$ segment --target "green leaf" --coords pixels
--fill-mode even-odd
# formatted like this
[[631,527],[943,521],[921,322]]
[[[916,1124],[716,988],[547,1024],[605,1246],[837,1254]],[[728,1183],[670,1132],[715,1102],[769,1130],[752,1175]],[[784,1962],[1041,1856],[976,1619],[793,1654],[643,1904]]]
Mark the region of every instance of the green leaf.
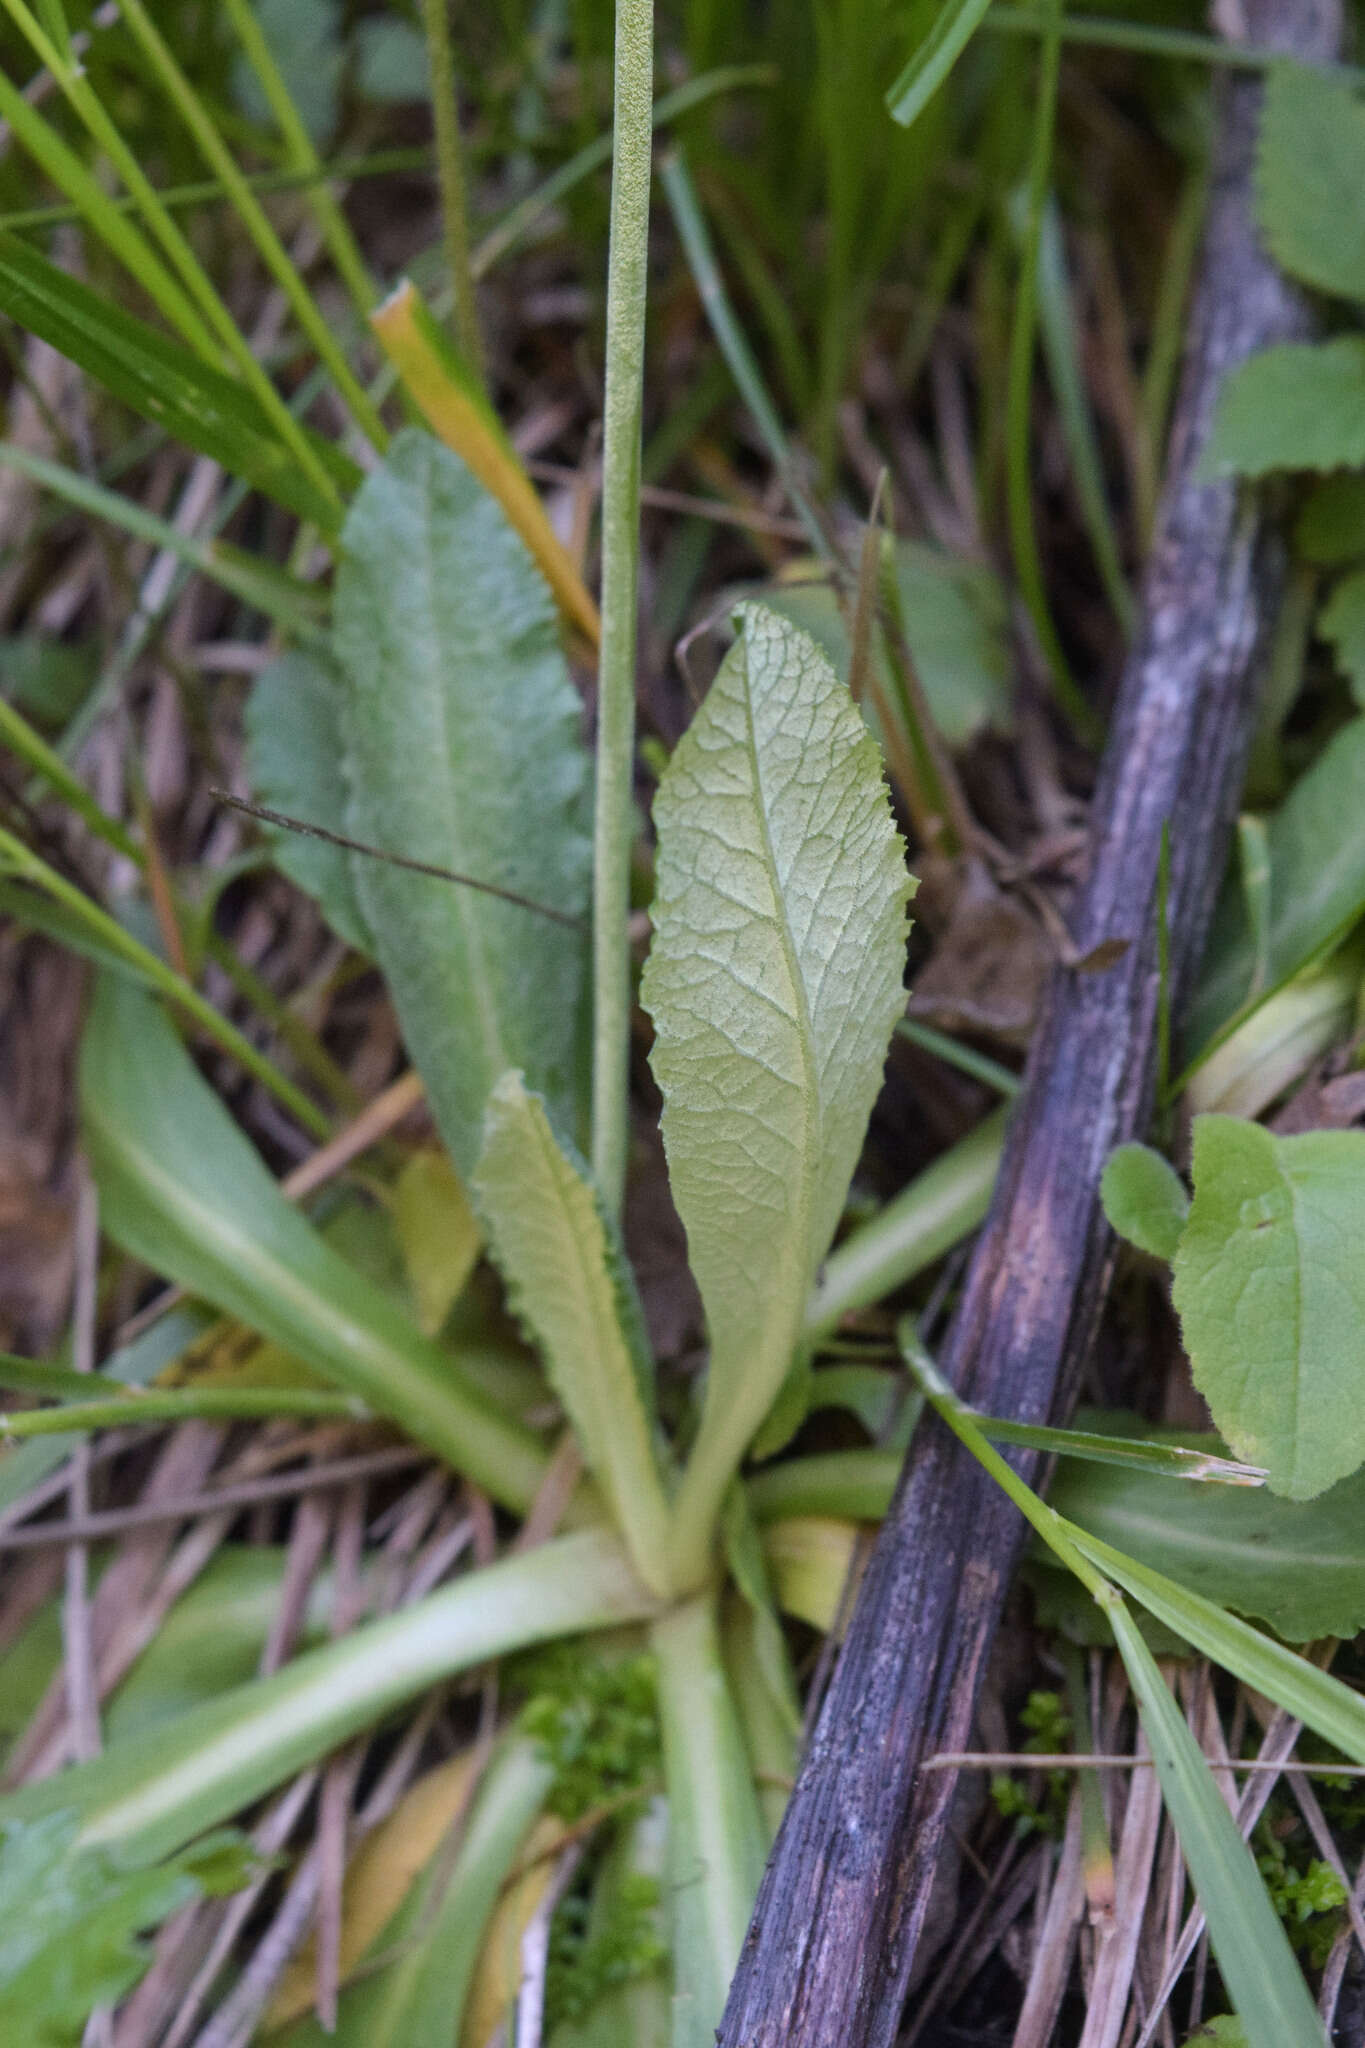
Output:
[[1101,1198],[1107,1219],[1117,1234],[1149,1254],[1166,1262],[1173,1258],[1189,1207],[1189,1198],[1182,1181],[1168,1160],[1147,1145],[1132,1143],[1117,1147],[1106,1162],[1101,1183]]
[[[208,456],[333,537],[337,528],[337,507],[301,474],[295,455],[276,438],[253,396],[232,378],[209,367],[178,344],[46,260],[13,233],[0,230],[0,310],[44,340],[138,413],[193,449]],[[307,440],[343,492],[353,489],[360,472],[338,449],[318,435],[308,434]]]
[[504,1074],[490,1097],[474,1188],[494,1257],[507,1282],[510,1305],[537,1342],[550,1380],[641,1576],[657,1591],[666,1591],[666,1504],[655,1454],[649,1360],[640,1305],[623,1252],[586,1168],[568,1157],[555,1138],[542,1099],[527,1092],[521,1074]]
[[392,17],[369,16],[357,23],[351,40],[356,90],[361,97],[386,105],[426,99],[431,89],[429,61],[424,37],[412,23]]
[[[325,146],[335,132],[344,56],[340,34],[340,9],[336,0],[255,0],[255,12],[290,96],[314,144]],[[273,129],[270,103],[247,58],[238,54],[231,70],[232,94],[249,119]]]
[[1222,1116],[1201,1116],[1193,1127],[1193,1201],[1174,1264],[1174,1296],[1196,1383],[1208,1402],[1219,1431],[1238,1456],[1268,1468],[1270,1487],[1294,1500],[1307,1500],[1356,1470],[1365,1458],[1365,1409],[1359,1400],[1361,1331],[1365,1324],[1365,1270],[1358,1253],[1365,1230],[1365,1132],[1324,1130],[1280,1139],[1259,1125]]
[[220,1836],[160,1867],[131,1869],[107,1851],[77,1846],[77,1816],[61,1811],[26,1824],[12,1824],[0,1831],[0,2038],[30,2048],[77,2048],[92,2010],[116,2002],[139,1981],[151,1960],[151,1951],[138,1938],[205,1891],[224,1893],[240,1889],[251,1877],[249,1851],[239,1838]]
[[600,1528],[560,1537],[463,1575],[412,1605],[297,1658],[269,1678],[256,1678],[182,1714],[173,1726],[159,1725],[49,1779],[28,1785],[0,1800],[0,1825],[69,1808],[80,1816],[82,1844],[121,1845],[130,1856],[151,1858],[172,1852],[421,1695],[481,1663],[537,1643],[646,1619],[657,1610],[615,1538]]
[[1063,1460],[1049,1488],[1050,1505],[1098,1537],[1217,1604],[1263,1620],[1287,1641],[1309,1641],[1332,1635],[1350,1638],[1365,1625],[1365,1475],[1357,1473],[1308,1503],[1287,1501],[1263,1488],[1205,1486],[1136,1471]]
[[96,680],[100,659],[98,646],[91,640],[65,644],[37,632],[0,639],[0,694],[49,730],[64,726],[78,709]]
[[654,806],[659,843],[653,942],[641,990],[657,1031],[651,1060],[664,1097],[662,1125],[672,1187],[708,1318],[711,1358],[700,1431],[679,1496],[677,1541],[685,1573],[703,1567],[726,1485],[789,1373],[812,1281],[837,1224],[881,1079],[889,1035],[902,1006],[908,880],[876,749],[848,695],[811,639],[771,612],[750,604],[739,612],[740,635],[665,772]]
[[1280,344],[1257,353],[1229,376],[1223,385],[1200,472],[1206,480],[1233,475],[1256,477],[1283,470],[1333,470],[1365,464],[1365,338],[1348,334],[1324,343]]
[[1115,1597],[1106,1607],[1137,1703],[1171,1820],[1207,1922],[1211,1944],[1226,1991],[1245,2026],[1250,2048],[1282,2048],[1290,2042],[1308,2047],[1325,2039],[1302,1973],[1249,1850],[1240,1833],[1209,1766],[1125,1603]]
[[[997,575],[987,566],[959,559],[925,543],[897,540],[894,553],[896,582],[906,637],[936,728],[950,747],[961,750],[985,728],[1004,734],[1012,729],[1012,692],[1007,600]],[[824,579],[780,584],[763,592],[762,603],[811,635],[841,678],[847,678],[852,653],[848,629],[832,586]],[[895,688],[879,635],[874,654],[886,692],[895,700]]]
[[477,1161],[488,1094],[504,1071],[520,1068],[565,1130],[577,1137],[580,1107],[578,1022],[585,984],[590,841],[587,823],[588,759],[580,737],[581,711],[560,650],[556,612],[546,586],[501,510],[455,455],[416,429],[397,438],[386,462],[365,481],[346,524],[336,598],[336,645],[346,679],[341,721],[349,783],[348,831],[370,845],[458,870],[585,922],[580,930],[482,892],[354,856],[355,890],[443,1139],[467,1179]]
[[[248,773],[253,794],[260,803],[288,815],[336,831],[344,827],[346,794],[340,721],[344,682],[334,662],[319,650],[284,652],[259,674],[248,697],[245,715]],[[373,955],[375,947],[358,900],[350,856],[342,846],[264,824],[276,866],[318,904],[332,929],[360,954]]]
[[106,976],[99,985],[82,1048],[80,1080],[84,1140],[101,1196],[101,1222],[113,1238],[148,1264],[247,1324],[409,1431],[509,1506],[525,1509],[533,1499],[545,1466],[538,1445],[467,1382],[457,1358],[420,1335],[382,1290],[336,1253],[289,1202],[193,1064],[159,1006],[132,984]]
[[433,1149],[415,1152],[403,1168],[392,1190],[394,1229],[423,1332],[434,1337],[440,1332],[472,1272],[482,1249],[482,1232],[465,1190],[444,1152]]
[[935,15],[932,26],[887,93],[887,103],[894,119],[905,128],[911,125],[942,84],[986,14],[990,0],[943,0]]
[[1365,831],[1359,824],[1360,792],[1365,786],[1365,718],[1357,718],[1339,731],[1268,822],[1270,909],[1263,978],[1255,987],[1258,947],[1235,876],[1229,880],[1220,900],[1186,1034],[1186,1044],[1203,1059],[1247,1015],[1312,961],[1331,950],[1365,909]]
[[1360,203],[1365,185],[1365,107],[1353,83],[1332,71],[1283,61],[1272,66],[1267,77],[1260,125],[1256,174],[1257,216],[1266,244],[1282,269],[1306,284],[1339,296],[1365,300],[1365,212]]
[[1357,570],[1338,581],[1317,619],[1317,632],[1333,645],[1338,669],[1348,680],[1357,705],[1365,710],[1365,569]]
[[1294,530],[1296,549],[1304,560],[1320,567],[1335,568],[1365,557],[1365,476],[1354,474],[1335,474],[1324,478],[1313,486],[1300,511]]

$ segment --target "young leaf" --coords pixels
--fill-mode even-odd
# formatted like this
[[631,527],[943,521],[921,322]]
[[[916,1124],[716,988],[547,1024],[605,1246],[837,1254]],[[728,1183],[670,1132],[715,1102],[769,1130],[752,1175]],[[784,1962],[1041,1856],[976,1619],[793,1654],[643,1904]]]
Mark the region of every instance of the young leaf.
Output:
[[1365,709],[1365,570],[1357,570],[1338,581],[1317,620],[1317,630],[1334,648],[1337,667],[1348,680],[1357,705]]
[[1302,1973],[1255,1864],[1209,1766],[1125,1603],[1116,1596],[1104,1604],[1138,1705],[1166,1804],[1208,1925],[1211,1943],[1226,1990],[1245,2026],[1250,2048],[1282,2048],[1290,2042],[1309,2048],[1325,2039]]
[[1273,65],[1266,81],[1259,135],[1256,182],[1258,221],[1269,249],[1281,268],[1308,285],[1346,298],[1365,299],[1365,212],[1359,200],[1365,185],[1365,108],[1353,83],[1331,71],[1285,61]]
[[1365,338],[1348,334],[1323,343],[1287,343],[1261,350],[1228,377],[1223,387],[1200,469],[1207,480],[1232,475],[1255,477],[1282,470],[1333,470],[1365,463]]
[[331,536],[337,531],[339,496],[355,487],[360,472],[339,450],[319,436],[308,434],[308,443],[337,484],[338,501],[327,498],[301,474],[296,457],[276,438],[253,397],[244,387],[54,265],[12,233],[0,231],[0,310],[48,343],[141,415],[196,451],[205,454]]
[[1309,1641],[1332,1635],[1350,1638],[1365,1624],[1365,1474],[1355,1474],[1309,1503],[1290,1502],[1263,1488],[1209,1487],[1133,1470],[1062,1460],[1049,1487],[1049,1503],[1070,1521],[1214,1602],[1267,1622],[1286,1641]]
[[1293,1500],[1309,1500],[1365,1462],[1365,1413],[1359,1399],[1360,1330],[1365,1322],[1365,1276],[1358,1250],[1365,1233],[1365,1133],[1327,1130],[1279,1139],[1261,1126],[1222,1116],[1201,1116],[1194,1122],[1193,1201],[1175,1260],[1174,1297],[1197,1385],[1208,1401],[1219,1430],[1238,1456],[1269,1468],[1269,1486]]
[[358,494],[344,531],[336,603],[336,646],[345,677],[341,717],[350,794],[346,828],[353,837],[414,859],[452,867],[585,922],[581,931],[487,894],[357,855],[351,859],[356,894],[443,1139],[467,1179],[479,1155],[485,1104],[498,1078],[519,1067],[567,1131],[578,1127],[578,1019],[584,986],[590,850],[586,816],[588,761],[580,736],[580,707],[565,666],[549,591],[503,514],[458,458],[421,431],[400,436]]
[[[320,650],[285,652],[268,665],[255,681],[246,703],[245,730],[250,787],[258,802],[300,820],[337,829],[344,816],[346,797],[340,718],[344,682],[334,662]],[[358,952],[371,957],[376,949],[358,899],[349,853],[340,846],[296,832],[263,825],[270,838],[275,865],[318,904],[332,930]]]
[[210,1839],[170,1863],[153,1867],[129,1867],[106,1850],[78,1847],[76,1815],[59,1811],[32,1822],[13,1824],[0,1831],[0,2039],[35,2048],[77,2048],[92,2010],[115,2003],[143,1976],[152,1951],[137,1939],[197,1896],[239,1890],[251,1876],[249,1850],[236,1836]]
[[1179,1176],[1164,1156],[1143,1144],[1133,1143],[1118,1147],[1107,1160],[1101,1181],[1101,1197],[1106,1217],[1117,1234],[1154,1257],[1168,1261],[1173,1259],[1189,1207],[1189,1197]]
[[771,612],[750,604],[739,612],[740,635],[670,763],[654,805],[659,844],[653,942],[641,991],[657,1030],[652,1060],[664,1097],[663,1132],[672,1186],[708,1319],[711,1356],[701,1427],[678,1498],[677,1560],[684,1576],[704,1570],[724,1490],[791,1367],[810,1285],[835,1229],[879,1085],[890,1031],[901,1009],[908,881],[875,746],[846,692],[811,639]]
[[909,128],[939,88],[985,16],[991,0],[946,0],[936,11],[930,30],[903,68],[887,95],[887,103],[895,121]]
[[158,1004],[133,984],[107,976],[99,984],[82,1047],[80,1082],[84,1141],[101,1195],[101,1221],[112,1237],[150,1265],[258,1331],[425,1442],[508,1505],[524,1509],[533,1499],[545,1467],[538,1444],[467,1381],[456,1357],[422,1337],[382,1291],[329,1246],[285,1197],[213,1091],[198,1073]]
[[1267,829],[1270,869],[1270,907],[1263,976],[1256,985],[1258,945],[1235,877],[1225,888],[1216,915],[1186,1034],[1186,1044],[1202,1057],[1258,1005],[1343,937],[1365,908],[1365,832],[1343,829],[1343,820],[1354,819],[1365,782],[1365,718],[1356,718],[1338,732],[1270,820]]
[[567,1156],[554,1136],[542,1100],[526,1090],[521,1074],[512,1071],[501,1078],[490,1098],[474,1188],[496,1262],[507,1280],[511,1306],[537,1341],[549,1376],[641,1576],[657,1591],[666,1590],[666,1504],[654,1451],[650,1371],[642,1314],[623,1252],[586,1170]]

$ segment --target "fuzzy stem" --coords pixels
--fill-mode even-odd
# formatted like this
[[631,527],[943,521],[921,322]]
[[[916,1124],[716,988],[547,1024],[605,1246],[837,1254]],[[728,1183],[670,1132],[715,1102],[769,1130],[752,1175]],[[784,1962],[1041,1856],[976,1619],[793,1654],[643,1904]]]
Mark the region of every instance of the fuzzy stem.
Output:
[[599,669],[593,949],[594,1026],[592,1163],[603,1199],[612,1213],[620,1211],[626,1167],[630,992],[627,930],[630,858],[633,835],[633,771],[642,398],[652,134],[653,0],[617,0],[614,89],[614,138],[607,305],[602,506],[602,636]]

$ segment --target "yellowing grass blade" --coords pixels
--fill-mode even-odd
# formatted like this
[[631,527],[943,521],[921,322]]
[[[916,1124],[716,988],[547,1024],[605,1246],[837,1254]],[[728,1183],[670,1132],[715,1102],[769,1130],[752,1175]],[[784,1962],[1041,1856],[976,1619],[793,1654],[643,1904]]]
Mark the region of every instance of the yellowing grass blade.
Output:
[[552,528],[540,500],[494,415],[451,353],[415,286],[405,279],[371,316],[371,324],[386,354],[430,427],[462,460],[498,502],[545,577],[564,616],[596,647],[601,636],[598,609],[568,554]]

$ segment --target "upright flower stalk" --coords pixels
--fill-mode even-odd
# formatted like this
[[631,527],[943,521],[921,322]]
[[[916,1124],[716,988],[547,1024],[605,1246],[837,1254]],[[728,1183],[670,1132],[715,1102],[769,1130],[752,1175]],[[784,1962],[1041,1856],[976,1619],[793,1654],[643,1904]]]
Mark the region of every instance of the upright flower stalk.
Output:
[[634,737],[641,427],[653,106],[653,0],[617,0],[614,72],[614,132],[607,303],[602,509],[602,571],[593,900],[593,1046],[592,1163],[602,1197],[613,1214],[621,1207],[627,1152],[627,1075],[630,1003],[627,928],[633,819],[632,786]]

